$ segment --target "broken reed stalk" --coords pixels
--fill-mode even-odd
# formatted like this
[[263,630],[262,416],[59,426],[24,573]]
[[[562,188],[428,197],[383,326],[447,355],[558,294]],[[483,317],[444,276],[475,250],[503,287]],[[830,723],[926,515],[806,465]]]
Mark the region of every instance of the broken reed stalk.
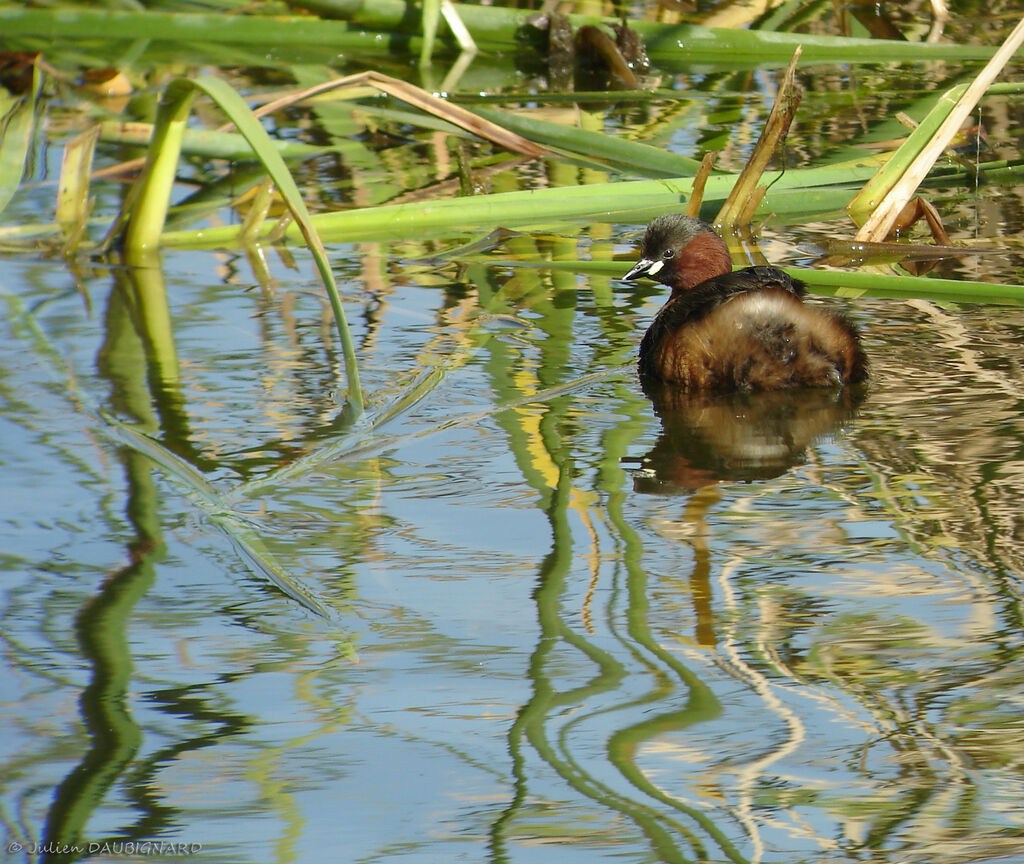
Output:
[[705,154],[694,177],[690,196],[687,203],[686,215],[697,218],[700,212],[707,179],[713,167],[717,154],[712,152]]
[[757,186],[778,146],[785,138],[802,96],[802,91],[795,82],[795,68],[802,49],[798,46],[783,77],[774,105],[753,152],[714,221],[717,227],[730,231],[739,226],[749,224],[756,208],[764,194],[764,190],[758,192]]
[[855,240],[859,242],[882,242],[889,236],[898,218],[938,158],[946,149],[985,92],[1024,41],[1024,19],[1022,19],[953,107],[932,138],[908,167],[857,232]]
[[89,179],[97,142],[101,131],[99,125],[94,125],[66,141],[59,179],[55,217],[63,236],[63,251],[67,254],[73,251],[84,234],[90,211]]

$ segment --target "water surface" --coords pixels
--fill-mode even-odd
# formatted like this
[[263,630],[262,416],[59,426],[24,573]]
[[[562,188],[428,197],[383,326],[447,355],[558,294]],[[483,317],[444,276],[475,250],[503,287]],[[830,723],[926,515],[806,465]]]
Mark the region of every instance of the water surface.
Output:
[[[1021,498],[1024,493],[1024,312],[1018,306],[859,296],[813,298],[846,311],[862,329],[873,372],[867,392],[739,399],[648,399],[635,379],[635,352],[661,291],[538,261],[627,260],[643,224],[596,224],[533,231],[451,258],[466,237],[329,247],[357,342],[368,415],[353,424],[344,417],[345,372],[318,281],[303,249],[165,253],[153,271],[19,254],[1,259],[0,424],[3,673],[0,677],[0,811],[6,860],[376,861],[599,862],[1024,862]],[[1011,238],[1022,229],[1019,187],[936,191],[959,240]],[[733,130],[740,108],[758,125],[766,78],[693,88],[698,124],[671,142],[681,152]],[[765,226],[760,249],[775,263],[810,265],[849,224],[840,216],[826,222]],[[866,112],[887,113],[918,98],[889,88],[801,138],[812,155],[857,137]],[[1021,258],[1009,241],[998,255],[939,264],[946,278],[1021,282]],[[511,170],[501,183],[586,182],[586,173],[554,165]],[[810,113],[828,103],[826,85],[849,86],[846,71],[808,72]],[[15,202],[12,218],[40,211],[52,201],[44,183]],[[78,851],[40,855],[35,845],[70,836]],[[1012,129],[1016,107],[1003,100],[985,110]],[[951,70],[936,66],[921,81],[946,87]],[[41,182],[55,175],[56,151],[41,159]],[[680,72],[680,89],[706,77]],[[724,157],[742,163],[746,142]]]

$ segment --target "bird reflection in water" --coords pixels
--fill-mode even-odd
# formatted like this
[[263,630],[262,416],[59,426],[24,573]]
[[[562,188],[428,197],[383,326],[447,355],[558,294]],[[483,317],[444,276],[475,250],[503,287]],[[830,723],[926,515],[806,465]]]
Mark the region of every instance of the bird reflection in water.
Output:
[[683,391],[670,382],[644,379],[644,389],[662,423],[661,435],[648,453],[640,458],[622,460],[632,470],[634,491],[640,494],[689,496],[680,518],[681,540],[691,546],[695,558],[688,579],[694,618],[694,641],[710,649],[718,645],[711,588],[712,560],[707,515],[720,499],[720,484],[731,482],[749,482],[771,479],[806,461],[809,446],[836,433],[855,414],[865,395],[865,386],[754,391]]
[[645,379],[642,386],[662,424],[662,431],[652,450],[632,464],[634,492],[653,494],[680,494],[723,482],[746,482],[777,477],[806,460],[807,447],[831,434],[852,418],[863,399],[864,387],[826,388],[807,388],[745,392],[683,391],[669,382]]

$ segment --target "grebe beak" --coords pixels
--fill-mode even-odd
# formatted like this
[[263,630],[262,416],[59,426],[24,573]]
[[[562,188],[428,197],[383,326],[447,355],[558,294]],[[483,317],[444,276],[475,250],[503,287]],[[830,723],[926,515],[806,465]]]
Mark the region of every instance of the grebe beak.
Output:
[[626,281],[638,279],[642,276],[647,276],[653,279],[662,268],[664,264],[663,260],[659,259],[654,259],[642,258],[621,278]]

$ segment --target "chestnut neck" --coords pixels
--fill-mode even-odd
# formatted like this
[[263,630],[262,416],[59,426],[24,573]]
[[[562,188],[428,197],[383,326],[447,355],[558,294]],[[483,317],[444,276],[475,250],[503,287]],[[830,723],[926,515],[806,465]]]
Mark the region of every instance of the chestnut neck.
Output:
[[691,289],[709,279],[732,272],[732,262],[726,244],[718,235],[710,231],[703,231],[693,238],[677,254],[672,271],[672,295]]

